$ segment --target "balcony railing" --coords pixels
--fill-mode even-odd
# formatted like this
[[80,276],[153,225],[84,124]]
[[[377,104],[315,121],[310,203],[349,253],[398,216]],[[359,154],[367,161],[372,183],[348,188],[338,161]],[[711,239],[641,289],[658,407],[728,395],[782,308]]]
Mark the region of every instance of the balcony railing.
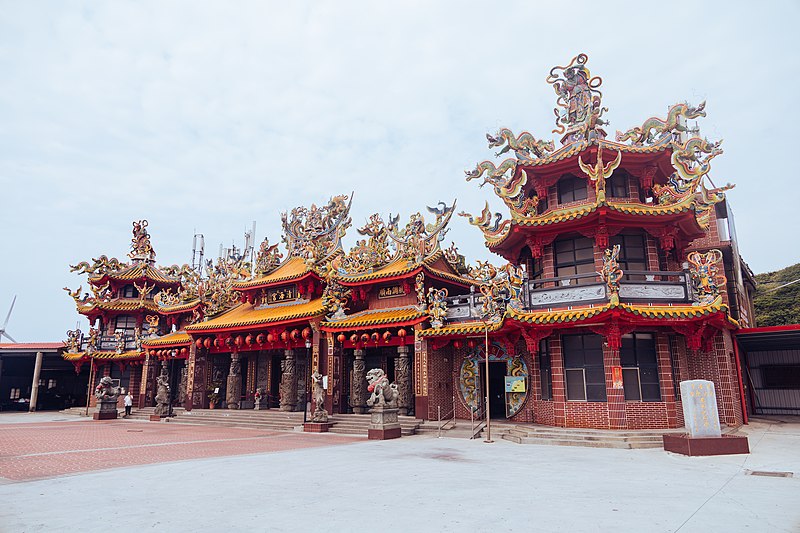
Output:
[[[95,351],[116,351],[117,347],[117,341],[113,335],[100,335],[95,346]],[[123,335],[124,345],[124,351],[134,350],[137,348],[134,335]],[[81,341],[81,351],[86,351],[89,339],[87,335],[84,335]]]
[[[597,273],[591,273],[553,278],[527,279],[523,282],[522,305],[525,310],[537,310],[549,308],[560,308],[576,305],[603,304],[610,300],[607,285]],[[626,303],[644,302],[665,304],[670,303],[688,303],[694,300],[690,278],[687,272],[643,271],[625,271],[624,279],[620,281],[619,300]],[[480,293],[472,293],[447,298],[447,320],[453,322],[472,320],[480,320],[483,297]]]

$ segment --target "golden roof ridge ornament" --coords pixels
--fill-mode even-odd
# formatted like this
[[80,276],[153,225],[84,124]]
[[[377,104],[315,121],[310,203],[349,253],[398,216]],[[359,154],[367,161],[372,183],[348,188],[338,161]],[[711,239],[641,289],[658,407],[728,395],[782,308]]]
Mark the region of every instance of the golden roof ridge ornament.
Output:
[[310,267],[323,266],[337,254],[342,252],[341,240],[352,221],[349,215],[353,193],[349,197],[345,195],[332,196],[327,204],[319,208],[314,204],[309,208],[301,206],[294,208],[290,213],[282,212],[281,217],[283,232],[283,241],[286,245],[289,256],[302,257]]
[[150,241],[150,236],[146,229],[149,224],[147,220],[133,221],[133,238],[131,242],[131,251],[128,255],[134,262],[143,261],[154,262],[156,255]]
[[400,229],[398,225],[399,219],[399,214],[393,217],[390,212],[387,228],[387,235],[391,239],[396,250],[395,258],[402,258],[413,264],[422,263],[425,258],[429,257],[440,249],[439,244],[445,237],[449,230],[447,226],[455,209],[457,201],[455,199],[450,207],[444,202],[439,202],[436,207],[426,206],[427,211],[437,216],[432,224],[426,224],[424,216],[419,212],[411,215],[408,222],[404,228]]

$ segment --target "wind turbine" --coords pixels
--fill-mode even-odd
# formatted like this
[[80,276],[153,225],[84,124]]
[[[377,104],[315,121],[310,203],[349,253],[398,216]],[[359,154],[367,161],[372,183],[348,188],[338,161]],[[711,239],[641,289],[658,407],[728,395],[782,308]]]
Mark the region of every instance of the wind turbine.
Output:
[[11,341],[11,342],[16,343],[17,341],[12,338],[6,331],[6,327],[9,321],[16,299],[16,294],[12,301],[12,303],[2,328],[0,328],[0,342],[2,342],[2,337],[5,337]]

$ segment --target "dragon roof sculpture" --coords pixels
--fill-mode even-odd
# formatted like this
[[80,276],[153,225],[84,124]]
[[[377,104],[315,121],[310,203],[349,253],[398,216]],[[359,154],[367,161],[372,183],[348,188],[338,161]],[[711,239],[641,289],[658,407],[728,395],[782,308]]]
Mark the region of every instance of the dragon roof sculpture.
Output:
[[369,238],[360,240],[343,259],[341,263],[341,268],[350,275],[369,272],[382,267],[389,263],[392,258],[388,245],[388,231],[381,216],[377,213],[372,215],[367,223],[361,228],[356,229],[359,234]]
[[436,215],[435,221],[430,224],[426,224],[424,216],[419,212],[412,214],[407,224],[401,229],[398,224],[399,220],[399,215],[393,217],[389,214],[389,223],[387,227],[387,235],[391,239],[396,250],[395,259],[404,259],[412,263],[422,263],[424,259],[432,255],[440,249],[439,243],[444,240],[447,231],[446,227],[455,209],[456,200],[449,206],[443,202],[439,202],[436,207],[426,207],[428,212]]
[[303,207],[296,207],[288,215],[285,211],[281,216],[283,231],[283,242],[286,244],[289,256],[295,256],[303,258],[309,266],[323,266],[333,258],[335,254],[341,253],[341,240],[352,221],[349,215],[352,199],[352,192],[348,203],[348,195],[340,195],[332,197],[326,206],[318,207],[314,204],[309,208]]

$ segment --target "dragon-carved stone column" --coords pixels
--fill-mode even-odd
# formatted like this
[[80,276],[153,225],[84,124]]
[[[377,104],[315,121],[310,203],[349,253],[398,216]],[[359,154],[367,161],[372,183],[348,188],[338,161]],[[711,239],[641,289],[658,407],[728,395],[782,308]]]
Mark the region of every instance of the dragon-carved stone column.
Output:
[[297,403],[297,383],[295,367],[294,351],[288,348],[285,352],[285,357],[281,365],[282,371],[280,387],[280,411],[294,411]]
[[411,401],[411,386],[410,371],[409,346],[400,346],[397,348],[398,354],[395,364],[395,379],[398,389],[398,402],[399,414],[404,416],[408,414]]
[[350,402],[351,406],[355,414],[363,414],[367,412],[366,403],[367,396],[366,369],[363,349],[354,349],[353,378]]
[[228,378],[227,379],[227,392],[226,396],[227,406],[228,409],[239,409],[240,405],[241,391],[241,380],[239,355],[236,351],[231,354],[231,361]]

